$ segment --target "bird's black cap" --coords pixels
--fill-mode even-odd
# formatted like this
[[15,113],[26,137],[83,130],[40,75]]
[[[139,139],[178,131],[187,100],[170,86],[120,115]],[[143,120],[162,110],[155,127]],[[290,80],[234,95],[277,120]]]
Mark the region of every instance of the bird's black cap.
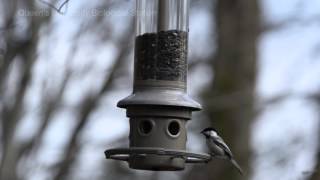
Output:
[[201,133],[209,131],[213,131],[217,132],[215,128],[211,127],[210,127],[203,129],[201,132]]

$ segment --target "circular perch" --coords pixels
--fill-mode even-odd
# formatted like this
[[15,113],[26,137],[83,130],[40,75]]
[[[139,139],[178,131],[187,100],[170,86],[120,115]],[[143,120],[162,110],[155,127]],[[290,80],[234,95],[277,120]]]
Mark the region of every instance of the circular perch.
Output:
[[173,158],[184,158],[186,163],[206,163],[211,160],[211,156],[207,154],[203,153],[194,153],[181,150],[177,150],[160,148],[141,148],[135,147],[133,148],[118,148],[106,150],[105,153],[107,159],[111,159],[125,161],[129,161],[130,156],[140,156],[142,157],[148,155],[170,156]]

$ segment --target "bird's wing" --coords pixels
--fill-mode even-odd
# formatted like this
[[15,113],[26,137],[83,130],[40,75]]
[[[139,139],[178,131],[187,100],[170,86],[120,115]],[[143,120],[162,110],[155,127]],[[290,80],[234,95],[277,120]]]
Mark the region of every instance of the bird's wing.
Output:
[[221,137],[216,137],[218,138],[214,139],[215,144],[218,146],[223,149],[227,156],[229,156],[231,159],[233,156],[233,155],[230,149],[226,144]]

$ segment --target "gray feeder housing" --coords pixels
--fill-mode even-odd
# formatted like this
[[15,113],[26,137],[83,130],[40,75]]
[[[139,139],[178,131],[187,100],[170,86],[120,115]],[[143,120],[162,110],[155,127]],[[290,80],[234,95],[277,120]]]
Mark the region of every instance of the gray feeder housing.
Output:
[[[135,83],[135,89],[132,95],[119,102],[117,106],[127,109],[127,115],[130,119],[130,147],[149,148],[161,148],[175,150],[186,150],[187,134],[185,124],[191,117],[191,112],[194,110],[200,110],[200,105],[191,99],[185,92],[185,88],[173,87],[171,82],[164,82],[160,80],[153,81],[145,80],[145,85],[140,85],[137,89],[137,85]],[[160,170],[180,170],[184,169],[185,163],[184,157],[173,158],[169,156],[152,155],[140,156],[131,156],[129,159],[129,164],[131,168],[137,169]],[[157,86],[157,82],[162,85]]]
[[[107,150],[106,153],[107,158],[128,161],[130,168],[148,170],[181,170],[185,168],[185,163],[200,162],[204,162],[209,160],[211,156],[204,154],[199,154],[186,152],[186,143],[187,139],[186,124],[191,118],[192,111],[200,110],[201,106],[187,95],[187,73],[188,29],[188,0],[137,0],[137,34],[135,48],[134,77],[133,92],[130,96],[118,102],[118,107],[127,109],[127,116],[130,120],[130,148],[124,148]],[[158,12],[153,16],[148,16],[147,9],[151,12]]]

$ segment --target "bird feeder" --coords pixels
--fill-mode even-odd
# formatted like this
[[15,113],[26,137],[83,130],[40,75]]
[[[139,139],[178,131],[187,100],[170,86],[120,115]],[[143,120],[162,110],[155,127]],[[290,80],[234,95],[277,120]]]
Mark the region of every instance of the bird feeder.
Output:
[[129,148],[120,148],[105,150],[106,158],[128,161],[130,168],[136,169],[166,171],[173,170],[183,170],[185,167],[185,163],[199,163],[208,161],[211,157],[207,154],[186,152],[186,145],[187,137],[186,124],[191,118],[192,111],[197,111],[201,109],[201,106],[187,95],[187,65],[189,0],[136,0],[136,30],[135,49],[133,93],[126,98],[118,102],[117,106],[126,109],[130,124],[130,134],[129,136],[130,144]]

